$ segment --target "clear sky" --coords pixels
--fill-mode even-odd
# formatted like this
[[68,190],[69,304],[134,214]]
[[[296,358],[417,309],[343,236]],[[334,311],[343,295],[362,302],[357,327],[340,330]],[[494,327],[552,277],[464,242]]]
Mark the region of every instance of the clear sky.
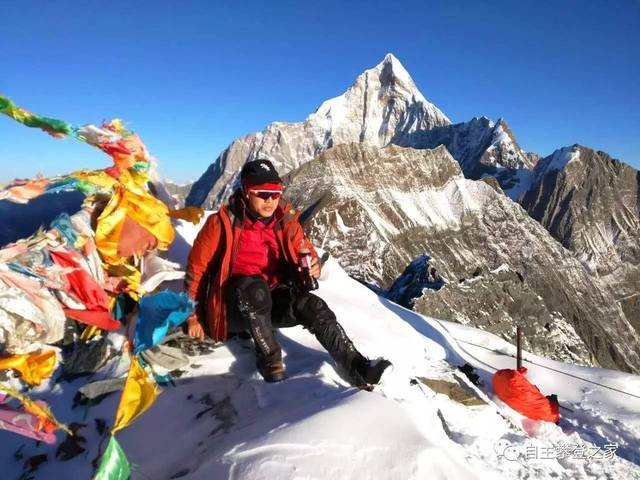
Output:
[[[324,100],[343,93],[362,71],[379,63],[388,51],[399,58],[425,96],[456,123],[478,116],[505,117],[522,148],[545,155],[562,146],[578,143],[602,150],[640,169],[640,0],[524,1],[326,1],[317,0],[241,2],[187,1],[60,1],[0,0],[0,92],[27,109],[79,125],[120,117],[136,130],[159,161],[162,175],[177,181],[195,180],[233,139],[262,129],[272,121],[301,121]],[[0,181],[109,165],[109,159],[99,151],[70,139],[61,141],[0,116]]]

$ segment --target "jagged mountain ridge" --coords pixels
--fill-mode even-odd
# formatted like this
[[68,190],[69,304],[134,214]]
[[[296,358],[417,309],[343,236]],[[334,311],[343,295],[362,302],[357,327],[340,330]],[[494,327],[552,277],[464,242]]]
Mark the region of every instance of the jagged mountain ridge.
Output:
[[271,160],[281,173],[286,173],[311,160],[323,150],[342,143],[361,142],[381,147],[391,142],[402,142],[414,132],[449,125],[450,121],[439,109],[427,101],[417,88],[412,78],[397,59],[389,53],[377,66],[362,73],[345,93],[322,103],[319,108],[302,122],[296,123],[273,122],[263,132],[248,135],[235,141],[225,150],[194,185],[186,200],[187,204],[214,208],[230,195],[242,165],[247,161],[261,157]]
[[574,253],[581,262],[610,288],[611,293],[620,303],[631,324],[640,332],[640,172],[603,152],[577,145],[558,150],[539,162],[533,172],[533,183],[519,201],[532,217],[540,222],[557,240]]
[[465,177],[478,180],[484,174],[493,174],[502,169],[532,169],[535,164],[535,155],[528,154],[521,149],[505,120],[501,118],[496,124],[486,117],[477,117],[469,121],[448,126],[418,131],[394,143],[403,146],[418,148],[434,148],[440,145],[445,145],[453,157],[459,162]]
[[531,171],[539,159],[537,154],[523,151],[506,121],[501,117],[496,124],[487,117],[476,117],[469,121],[432,129],[417,131],[397,142],[398,145],[422,149],[444,145],[459,163],[466,178],[475,179],[495,177],[506,195],[515,200],[530,184]]
[[306,227],[316,244],[332,253],[351,275],[387,289],[414,258],[426,253],[435,260],[439,274],[448,282],[470,277],[475,269],[493,270],[504,264],[521,273],[531,289],[541,296],[551,317],[562,316],[575,330],[600,365],[619,369],[637,371],[640,367],[638,347],[640,338],[627,321],[620,307],[608,296],[597,278],[593,278],[581,263],[518,205],[483,181],[465,180],[458,164],[443,146],[433,150],[416,150],[391,145],[381,149],[361,144],[339,145],[324,152],[289,175],[287,196],[306,210]]

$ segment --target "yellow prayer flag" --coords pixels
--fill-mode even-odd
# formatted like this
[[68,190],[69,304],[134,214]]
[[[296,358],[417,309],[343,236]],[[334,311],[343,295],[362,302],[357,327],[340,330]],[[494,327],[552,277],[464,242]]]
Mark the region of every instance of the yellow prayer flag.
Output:
[[114,433],[130,424],[136,418],[148,409],[153,403],[159,392],[154,382],[149,380],[148,375],[140,365],[136,357],[132,355],[131,359],[131,363],[128,375],[116,413],[116,419],[111,433]]
[[11,369],[17,371],[21,374],[21,378],[30,385],[40,385],[43,379],[49,378],[55,368],[57,359],[55,350],[50,350],[43,352],[38,352],[26,354],[13,355],[8,357],[0,358],[0,370]]
[[[134,265],[124,264],[114,265],[102,264],[105,271],[109,276],[118,278],[122,280],[126,283],[126,289],[124,290],[134,301],[138,301],[141,294],[141,273]],[[113,312],[113,306],[109,309]]]
[[169,245],[174,241],[175,233],[170,220],[168,207],[162,202],[143,190],[136,189],[130,174],[126,179],[124,174],[121,178],[122,184],[114,186],[114,194],[98,219],[96,231],[96,244],[104,262],[113,265],[121,263],[124,259],[118,254],[118,244],[123,233],[123,228],[127,217],[151,234],[156,240],[158,249],[167,250]]
[[204,210],[201,208],[190,206],[181,209],[169,211],[169,216],[173,218],[182,219],[196,225],[199,223],[204,215]]

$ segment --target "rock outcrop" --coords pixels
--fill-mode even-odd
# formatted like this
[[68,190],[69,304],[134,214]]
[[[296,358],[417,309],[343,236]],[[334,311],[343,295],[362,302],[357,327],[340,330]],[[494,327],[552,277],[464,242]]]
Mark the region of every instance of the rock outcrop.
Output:
[[542,297],[530,287],[519,272],[514,271],[505,264],[492,271],[486,271],[479,267],[472,273],[470,278],[463,278],[447,283],[440,277],[435,265],[429,257],[423,256],[413,261],[388,291],[387,297],[404,306],[429,315],[435,318],[453,321],[483,329],[512,342],[516,335],[516,326],[520,326],[523,332],[523,348],[538,355],[574,364],[593,365],[593,357],[573,328],[559,312],[552,312],[548,310]]

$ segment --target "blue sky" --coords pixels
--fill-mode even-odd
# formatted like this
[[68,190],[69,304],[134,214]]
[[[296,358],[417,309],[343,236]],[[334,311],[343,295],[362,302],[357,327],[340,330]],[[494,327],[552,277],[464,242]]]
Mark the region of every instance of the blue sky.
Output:
[[[377,64],[389,51],[396,55],[410,73],[424,95],[455,122],[467,121],[475,116],[504,117],[523,148],[545,155],[562,146],[578,143],[602,150],[640,169],[640,0],[598,1],[443,1],[387,2],[367,1],[224,2],[202,1],[26,1],[0,0],[4,20],[0,33],[0,92],[31,111],[81,125],[119,116],[138,132],[160,162],[162,175],[178,181],[195,180],[230,142],[242,135],[263,129],[271,121],[301,121],[325,99],[341,94],[362,71]],[[68,172],[81,168],[103,168],[111,162],[104,154],[78,142],[52,139],[40,131],[23,127],[3,116],[0,120],[0,180]]]

